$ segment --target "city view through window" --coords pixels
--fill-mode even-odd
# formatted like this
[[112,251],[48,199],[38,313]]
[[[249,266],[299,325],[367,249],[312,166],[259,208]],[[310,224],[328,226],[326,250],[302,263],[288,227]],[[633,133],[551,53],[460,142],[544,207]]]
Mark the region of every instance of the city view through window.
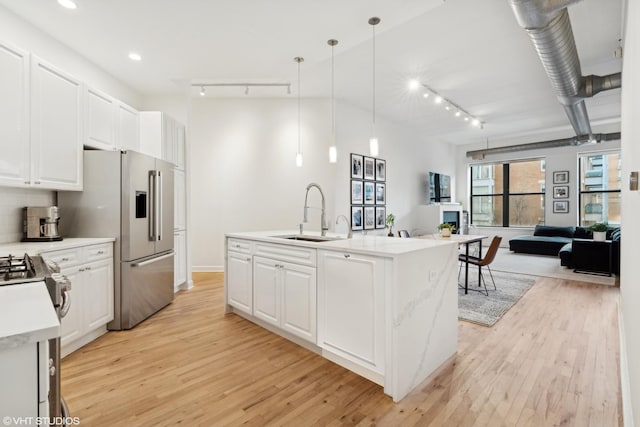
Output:
[[588,226],[598,223],[606,223],[612,226],[620,226],[621,192],[621,158],[620,153],[592,153],[579,156],[580,186],[579,200],[580,212],[580,226]]

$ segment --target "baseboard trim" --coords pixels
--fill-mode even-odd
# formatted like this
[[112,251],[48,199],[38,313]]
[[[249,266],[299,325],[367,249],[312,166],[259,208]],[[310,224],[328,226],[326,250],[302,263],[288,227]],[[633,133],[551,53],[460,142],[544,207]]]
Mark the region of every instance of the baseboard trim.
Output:
[[626,337],[621,302],[618,300],[618,313],[620,352],[620,374],[622,402],[623,422],[624,427],[634,427],[633,411],[632,405],[628,366],[627,355]]

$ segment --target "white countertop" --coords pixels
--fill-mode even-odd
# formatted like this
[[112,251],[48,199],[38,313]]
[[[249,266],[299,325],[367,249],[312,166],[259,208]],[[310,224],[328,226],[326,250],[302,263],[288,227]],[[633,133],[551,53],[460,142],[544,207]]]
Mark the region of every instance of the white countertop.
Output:
[[49,294],[44,281],[23,284],[0,286],[0,350],[54,338],[60,335],[60,325]]
[[45,252],[67,249],[109,242],[114,242],[116,238],[65,238],[61,241],[45,242],[16,242],[0,244],[0,256],[14,255],[19,256],[26,253],[30,255],[38,255]]
[[[346,239],[345,234],[327,233],[327,236],[344,238],[340,240],[335,240],[320,242],[314,242],[284,239],[276,236],[299,235],[299,230],[273,230],[271,231],[243,232],[227,233],[226,236],[232,238],[246,239],[271,243],[332,250],[345,250],[350,252],[390,257],[402,254],[446,245],[457,244],[456,242],[441,240],[433,240],[379,236],[365,236],[361,234],[356,234],[350,239]],[[320,236],[320,232],[305,231],[303,235],[312,236]]]

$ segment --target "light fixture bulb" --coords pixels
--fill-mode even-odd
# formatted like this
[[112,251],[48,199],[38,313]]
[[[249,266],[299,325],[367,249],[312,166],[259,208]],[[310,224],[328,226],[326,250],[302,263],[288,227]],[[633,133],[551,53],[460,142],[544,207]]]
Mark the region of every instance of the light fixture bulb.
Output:
[[128,58],[134,61],[141,61],[141,55],[135,52],[131,52],[128,54]]
[[455,114],[456,117],[460,117],[461,115],[461,113],[458,109]]
[[449,111],[451,109],[449,105],[446,105],[445,108],[445,110]]
[[336,163],[337,161],[337,149],[335,145],[333,145],[329,147],[329,159],[330,163]]
[[77,5],[74,1],[70,0],[58,0],[58,3],[62,6],[68,9],[73,9],[71,10],[77,9]]
[[467,116],[465,116],[464,119],[464,121],[469,121],[469,117]]
[[201,96],[205,96],[205,90],[204,86],[201,86],[200,95]]
[[414,79],[410,81],[408,85],[409,89],[409,90],[414,91],[418,89],[420,85],[419,81]]
[[303,157],[301,152],[298,152],[296,155],[296,166],[298,167],[302,167],[303,161]]
[[373,157],[377,157],[379,154],[379,143],[377,138],[375,137],[371,137],[369,141],[370,149],[370,155]]
[[425,99],[429,97],[429,93],[427,92],[426,91],[423,95],[423,96]]
[[480,121],[477,119],[475,117],[472,121],[472,125],[477,127],[478,126],[480,125]]
[[438,104],[442,103],[443,99],[442,97],[438,95],[438,97],[437,95],[434,101],[437,105]]

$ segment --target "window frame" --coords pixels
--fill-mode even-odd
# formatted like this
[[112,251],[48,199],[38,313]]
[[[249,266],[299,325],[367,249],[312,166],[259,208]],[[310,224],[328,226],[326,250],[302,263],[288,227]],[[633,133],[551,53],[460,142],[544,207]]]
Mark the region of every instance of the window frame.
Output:
[[[607,150],[605,151],[598,151],[578,153],[577,157],[578,169],[578,198],[577,202],[578,206],[578,224],[582,227],[587,227],[592,224],[585,225],[583,222],[582,199],[583,195],[587,194],[614,194],[616,193],[621,195],[622,191],[622,181],[620,181],[620,189],[594,190],[583,190],[582,173],[582,159],[585,158],[597,156],[601,156],[618,155],[618,163],[622,162],[621,154],[621,150]],[[621,164],[618,165],[620,174],[621,172]]]
[[[546,157],[537,157],[533,158],[483,163],[475,163],[469,165],[469,223],[477,227],[497,227],[508,228],[512,227],[510,224],[509,212],[510,205],[509,200],[511,196],[528,196],[537,195],[541,196],[541,208],[543,211],[543,223],[546,223],[546,191],[532,192],[510,192],[510,164],[539,161],[545,166],[540,165],[540,170],[544,172],[545,191],[546,189]],[[483,197],[502,198],[502,225],[483,225],[475,224],[473,219],[474,207],[473,198]],[[492,166],[496,167],[502,165],[502,193],[496,193],[474,194],[473,191],[474,176],[473,169],[475,167]],[[535,226],[514,225],[514,228],[531,228]],[[535,179],[539,187],[539,179]],[[479,180],[484,178],[475,178]]]

